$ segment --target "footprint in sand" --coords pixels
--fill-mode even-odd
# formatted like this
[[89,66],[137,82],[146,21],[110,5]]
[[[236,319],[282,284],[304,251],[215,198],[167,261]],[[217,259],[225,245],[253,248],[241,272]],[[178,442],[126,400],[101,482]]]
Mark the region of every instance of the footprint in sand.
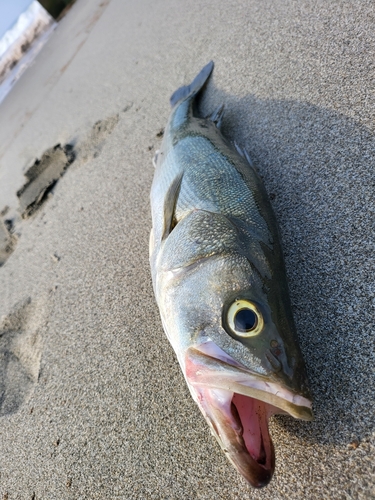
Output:
[[[19,203],[19,212],[23,219],[27,219],[41,207],[47,199],[59,180],[65,173],[69,166],[77,159],[77,165],[83,164],[99,155],[105,143],[107,136],[111,134],[119,121],[119,115],[116,114],[105,119],[97,121],[87,135],[75,145],[69,144],[62,146],[58,144],[44,152],[41,158],[36,160],[32,166],[25,172],[26,182],[17,192]],[[15,220],[5,218],[10,207],[5,207],[0,213],[0,267],[4,264],[16,247],[17,239],[15,233]],[[128,111],[132,105],[128,105],[123,111]]]
[[69,166],[73,163],[78,155],[78,162],[84,163],[89,160],[99,155],[105,142],[106,137],[113,131],[119,120],[119,116],[117,114],[95,123],[87,137],[74,146],[70,144],[62,146],[58,144],[45,152],[40,160],[36,160],[34,164],[26,171],[25,176],[28,180],[17,193],[19,200],[19,209],[23,219],[27,218],[40,208],[58,181],[64,174]]
[[[36,307],[29,299],[17,305],[11,313],[0,320],[0,416],[16,412],[24,401],[28,399],[38,379],[39,374],[42,344],[42,338],[40,332],[42,314],[40,306]],[[74,146],[70,144],[63,146],[59,144],[47,150],[25,173],[27,181],[17,193],[19,200],[19,211],[25,220],[41,207],[58,181],[64,174],[69,166],[77,159],[77,163],[82,164],[98,156],[103,148],[107,136],[111,134],[119,121],[119,115],[117,114],[95,123],[88,135]],[[17,238],[14,234],[14,225],[12,219],[2,220],[7,214],[9,207],[5,207],[0,214],[0,268],[16,247]]]
[[116,114],[105,119],[97,121],[92,128],[90,132],[76,147],[78,162],[84,163],[98,156],[103,148],[107,136],[111,134],[118,123],[120,118],[118,114]]
[[0,326],[0,416],[2,416],[16,412],[20,407],[30,396],[39,376],[42,345],[42,337],[40,331],[43,321],[44,313],[40,303],[36,304],[30,298],[15,307],[9,315],[1,317]]
[[43,203],[47,198],[48,194],[53,188],[62,175],[63,175],[68,167],[75,159],[75,154],[71,145],[66,145],[62,147],[58,144],[45,152],[40,160],[36,160],[34,164],[29,168],[25,174],[27,181],[21,189],[17,193],[19,200],[19,209],[23,218],[26,218],[33,214]]
[[[17,239],[13,232],[13,225],[11,220],[6,219],[4,222],[0,218],[0,267],[3,265],[13,251],[16,245]],[[6,215],[6,207],[1,215]]]

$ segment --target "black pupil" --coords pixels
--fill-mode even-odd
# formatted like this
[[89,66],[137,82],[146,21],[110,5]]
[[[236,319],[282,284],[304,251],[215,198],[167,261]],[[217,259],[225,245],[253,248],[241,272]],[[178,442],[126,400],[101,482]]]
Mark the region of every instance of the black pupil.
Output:
[[240,332],[248,332],[252,330],[256,327],[257,323],[257,317],[255,313],[250,309],[245,308],[238,311],[235,316],[234,321],[234,325],[236,330]]

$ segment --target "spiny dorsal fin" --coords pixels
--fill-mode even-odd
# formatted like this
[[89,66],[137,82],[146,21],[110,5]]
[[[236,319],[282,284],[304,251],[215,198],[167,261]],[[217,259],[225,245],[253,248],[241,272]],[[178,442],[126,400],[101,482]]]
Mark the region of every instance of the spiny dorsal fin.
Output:
[[213,122],[214,122],[218,129],[220,129],[221,126],[224,113],[224,104],[221,104],[208,118]]
[[241,148],[234,140],[234,145],[238,153],[245,159],[246,159],[250,166],[254,168],[254,164],[252,160],[251,159],[249,154],[245,148]]

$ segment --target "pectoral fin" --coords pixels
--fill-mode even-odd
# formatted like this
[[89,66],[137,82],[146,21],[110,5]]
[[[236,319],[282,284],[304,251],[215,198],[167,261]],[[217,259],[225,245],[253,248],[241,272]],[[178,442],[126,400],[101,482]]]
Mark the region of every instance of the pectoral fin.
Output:
[[169,235],[177,223],[175,216],[175,211],[178,198],[180,191],[183,175],[181,172],[173,181],[169,187],[166,194],[164,202],[163,226],[162,239],[163,241]]

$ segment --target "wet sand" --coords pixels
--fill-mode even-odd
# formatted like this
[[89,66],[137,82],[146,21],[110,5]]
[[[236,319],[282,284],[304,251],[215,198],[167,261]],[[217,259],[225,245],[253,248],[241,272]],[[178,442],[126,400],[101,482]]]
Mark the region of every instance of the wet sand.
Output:
[[[162,499],[254,499],[375,498],[374,440],[374,219],[375,107],[373,90],[375,41],[372,3],[252,1],[206,2],[79,0],[66,15],[41,53],[0,106],[0,348],[2,359],[0,366],[0,496],[10,499],[88,498]],[[148,239],[150,227],[149,192],[153,174],[152,159],[169,114],[169,96],[179,85],[189,82],[211,58],[216,67],[201,106],[204,115],[225,102],[223,133],[249,151],[264,179],[280,225],[295,318],[313,392],[315,421],[310,423],[277,416],[270,424],[276,452],[276,473],[269,487],[253,491],[228,463],[191,398],[173,352],[163,332],[153,295],[148,264]]]

